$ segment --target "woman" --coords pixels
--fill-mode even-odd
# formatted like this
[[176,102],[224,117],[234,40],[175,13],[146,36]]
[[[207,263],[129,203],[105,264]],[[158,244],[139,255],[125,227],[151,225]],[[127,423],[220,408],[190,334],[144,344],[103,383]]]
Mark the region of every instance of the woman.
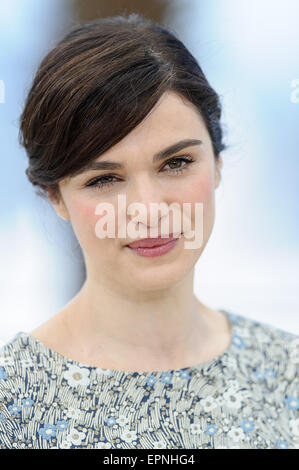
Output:
[[[221,179],[223,145],[219,99],[194,58],[172,31],[137,14],[132,14],[77,25],[44,58],[36,74],[20,120],[20,139],[30,159],[26,174],[41,196],[48,197],[59,216],[71,223],[83,252],[86,268],[86,279],[80,291],[63,309],[47,322],[29,333],[21,332],[2,348],[0,359],[1,395],[0,448],[293,448],[298,446],[298,389],[297,366],[298,339],[295,335],[229,312],[211,309],[198,300],[193,293],[194,267],[210,237],[214,221],[214,196]],[[119,195],[125,199],[125,208],[137,203],[144,211],[139,217],[132,211],[121,212]],[[202,235],[200,242],[188,247],[189,232]],[[183,215],[189,223],[176,228],[177,214]],[[151,205],[164,208],[156,219],[152,218]],[[111,222],[115,230],[111,237],[102,236]],[[118,229],[129,225],[132,231],[120,237]],[[106,222],[100,204],[112,211]],[[180,209],[171,213],[167,209],[173,204]],[[198,217],[197,207],[203,208],[203,218]],[[168,216],[169,230],[162,224]]]

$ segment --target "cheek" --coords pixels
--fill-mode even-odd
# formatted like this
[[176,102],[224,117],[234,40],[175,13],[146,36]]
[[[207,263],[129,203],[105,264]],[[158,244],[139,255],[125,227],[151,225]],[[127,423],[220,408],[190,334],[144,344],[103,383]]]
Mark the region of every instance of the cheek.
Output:
[[[214,180],[212,172],[207,170],[206,172],[202,172],[191,180],[182,191],[181,198],[181,202],[187,202],[191,203],[191,217],[193,230],[196,226],[201,227],[203,223],[203,236],[204,240],[207,240],[212,229],[214,217]],[[200,208],[196,210],[196,203],[202,203],[202,213]],[[203,221],[201,218],[201,213],[203,216]]]
[[181,193],[181,197],[185,202],[189,202],[193,203],[198,202],[202,202],[204,205],[209,204],[214,195],[214,182],[213,175],[208,171],[198,176],[191,179],[184,188]]
[[75,202],[74,200],[70,209],[71,213],[71,218],[74,230],[76,233],[79,240],[83,241],[92,237],[96,238],[95,227],[98,220],[102,217],[104,217],[105,213],[100,215],[95,213],[96,205],[94,201],[92,202],[88,200],[76,200]]

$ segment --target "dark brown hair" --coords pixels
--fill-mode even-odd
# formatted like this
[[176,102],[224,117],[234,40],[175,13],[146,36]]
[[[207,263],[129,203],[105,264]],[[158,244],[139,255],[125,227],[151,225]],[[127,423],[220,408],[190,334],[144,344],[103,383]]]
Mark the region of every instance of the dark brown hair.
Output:
[[166,91],[173,90],[186,98],[195,105],[203,118],[212,142],[215,159],[225,147],[222,141],[222,131],[220,123],[221,109],[219,98],[208,82],[198,62],[170,29],[137,13],[108,17],[76,25],[43,59],[39,66],[28,94],[20,120],[19,142],[26,150],[29,162],[26,174],[30,182],[38,188],[37,195],[47,196],[47,189],[59,199],[59,180],[74,175],[88,163],[97,158],[123,138],[143,120]]

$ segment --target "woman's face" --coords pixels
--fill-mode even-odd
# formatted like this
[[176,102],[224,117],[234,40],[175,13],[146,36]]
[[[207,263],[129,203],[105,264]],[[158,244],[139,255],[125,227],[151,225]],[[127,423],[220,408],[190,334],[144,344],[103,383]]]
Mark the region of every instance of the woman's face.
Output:
[[[59,215],[70,220],[84,255],[88,278],[109,288],[120,292],[157,290],[169,287],[183,279],[191,270],[200,256],[210,236],[214,222],[214,191],[220,180],[221,156],[217,161],[214,156],[210,137],[202,119],[194,105],[173,92],[167,92],[162,97],[153,110],[137,127],[118,143],[95,160],[99,162],[106,161],[120,163],[124,166],[120,169],[98,170],[91,169],[60,182],[61,199],[59,203],[52,201]],[[185,238],[183,233],[172,250],[160,256],[152,257],[140,256],[125,245],[134,240],[127,230],[125,238],[118,238],[119,217],[118,194],[125,198],[126,210],[131,203],[140,203],[147,212],[147,219],[139,219],[144,231],[135,238],[150,238],[150,227],[157,226],[157,235],[165,234],[160,219],[165,217],[165,212],[159,214],[157,225],[150,222],[150,203],[179,204],[183,221],[183,203],[188,203],[191,208],[189,215],[192,230],[196,228],[195,203],[202,203],[203,213],[202,243],[196,248],[190,249],[184,248],[184,243],[195,239]],[[108,213],[95,214],[97,204],[106,202],[114,209],[115,237],[99,238],[96,233],[96,223]],[[162,160],[153,161],[154,155],[173,144],[186,139],[202,140],[201,144],[187,146]],[[126,212],[123,220],[126,227],[136,221],[136,228],[138,229],[137,213],[130,215]],[[169,233],[175,232],[173,212],[169,210]],[[178,162],[177,156],[189,159],[191,163],[182,160]],[[97,184],[86,186],[98,178],[102,178]]]

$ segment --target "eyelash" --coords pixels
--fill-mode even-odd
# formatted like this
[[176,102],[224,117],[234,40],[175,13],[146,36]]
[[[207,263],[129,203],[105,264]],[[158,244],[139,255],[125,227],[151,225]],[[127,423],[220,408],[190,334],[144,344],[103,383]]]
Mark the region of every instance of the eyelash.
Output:
[[[169,174],[173,174],[177,175],[182,173],[189,168],[190,164],[194,162],[194,160],[189,156],[177,156],[179,157],[174,157],[167,161],[165,164],[166,165],[170,163],[176,162],[178,161],[182,162],[182,161],[186,163],[182,168],[178,168],[167,170],[165,171]],[[107,174],[100,177],[98,177],[92,180],[87,184],[86,183],[86,187],[91,187],[97,189],[102,189],[114,185],[115,182],[108,181],[110,182],[106,183],[102,182],[107,178],[112,178],[110,177],[116,178],[115,176],[111,174]]]

